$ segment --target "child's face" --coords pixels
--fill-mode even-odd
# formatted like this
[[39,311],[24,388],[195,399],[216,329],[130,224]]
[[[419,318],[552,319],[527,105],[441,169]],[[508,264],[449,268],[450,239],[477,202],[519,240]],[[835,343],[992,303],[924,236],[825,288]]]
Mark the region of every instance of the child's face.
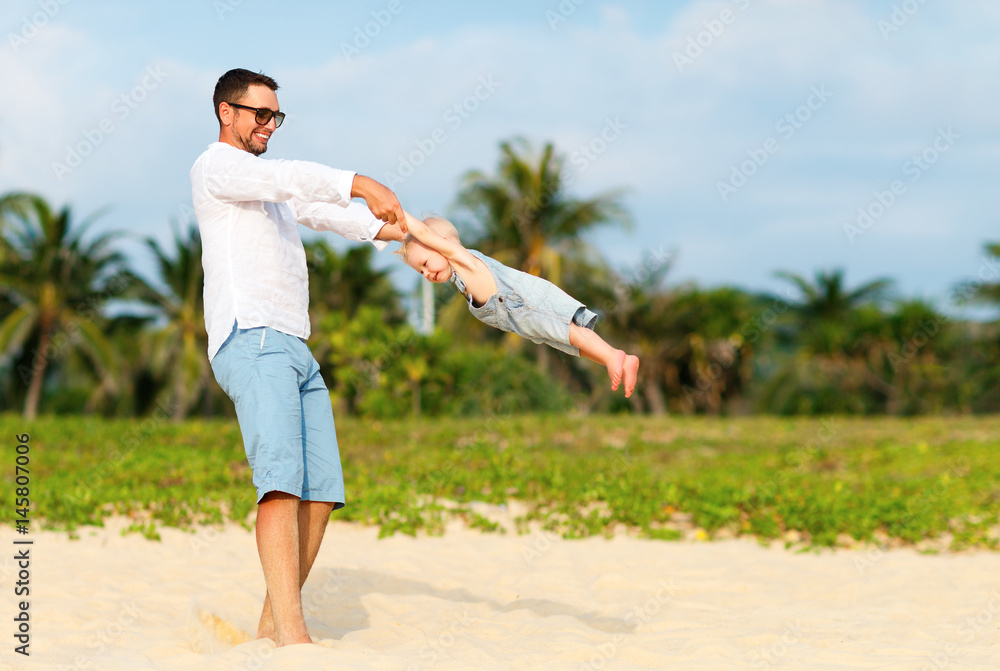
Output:
[[410,244],[406,261],[409,266],[421,274],[431,282],[440,283],[450,281],[452,270],[446,258],[440,253],[425,246],[421,243],[415,240]]

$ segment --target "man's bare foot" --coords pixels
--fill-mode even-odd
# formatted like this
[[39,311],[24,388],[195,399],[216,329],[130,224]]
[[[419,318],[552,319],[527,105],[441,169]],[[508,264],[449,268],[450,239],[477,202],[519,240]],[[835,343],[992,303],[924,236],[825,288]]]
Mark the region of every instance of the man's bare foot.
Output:
[[256,639],[269,639],[273,641],[277,641],[274,625],[273,615],[270,606],[269,599],[266,594],[264,606],[259,621]]
[[640,362],[637,356],[629,355],[625,357],[623,370],[625,383],[625,394],[626,398],[630,397],[633,392],[636,385],[638,367]]
[[284,636],[280,641],[276,641],[276,647],[282,647],[290,645],[303,644],[313,644],[314,642],[308,634],[294,636],[285,638]]
[[267,639],[274,641],[277,647],[303,643],[309,644],[314,642],[308,633],[300,631],[284,637],[278,637],[274,628],[273,619],[266,622],[261,622],[257,633],[256,640]]
[[612,383],[611,386],[612,391],[617,391],[622,379],[624,372],[624,368],[626,361],[626,353],[622,350],[616,350],[615,357],[612,364],[607,366],[607,370]]

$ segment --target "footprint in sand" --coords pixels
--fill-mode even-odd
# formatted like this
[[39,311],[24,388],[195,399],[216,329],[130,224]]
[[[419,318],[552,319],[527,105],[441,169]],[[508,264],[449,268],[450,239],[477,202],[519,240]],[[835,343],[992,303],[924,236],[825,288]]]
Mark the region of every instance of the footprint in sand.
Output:
[[236,646],[253,640],[246,632],[229,622],[212,613],[199,609],[198,616],[201,623],[221,641]]

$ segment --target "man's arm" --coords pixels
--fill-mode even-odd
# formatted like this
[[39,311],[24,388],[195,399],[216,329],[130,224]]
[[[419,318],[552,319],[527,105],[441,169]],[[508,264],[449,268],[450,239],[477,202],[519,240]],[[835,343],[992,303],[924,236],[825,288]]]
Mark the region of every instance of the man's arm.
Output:
[[346,207],[354,197],[363,198],[376,218],[392,225],[403,218],[403,211],[395,194],[387,187],[366,176],[308,161],[273,160],[261,158],[235,148],[210,152],[205,160],[199,159],[191,173],[193,186],[220,200],[232,202],[250,201],[283,202],[294,199],[306,203],[330,203]]
[[379,238],[380,230],[390,226],[375,217],[364,203],[357,201],[350,202],[346,207],[323,202],[303,202],[294,198],[286,202],[296,222],[314,230],[335,233],[349,240],[370,242],[380,251],[388,245],[387,238]]
[[404,218],[403,210],[396,195],[387,187],[376,181],[364,175],[356,174],[352,185],[351,196],[363,198],[371,211],[377,218],[389,224],[395,224]]
[[295,199],[305,202],[321,202],[345,206],[351,201],[355,172],[335,169],[315,162],[264,159],[238,149],[228,148],[207,151],[194,165],[191,174],[193,188],[221,201],[232,202],[260,201],[277,203]]

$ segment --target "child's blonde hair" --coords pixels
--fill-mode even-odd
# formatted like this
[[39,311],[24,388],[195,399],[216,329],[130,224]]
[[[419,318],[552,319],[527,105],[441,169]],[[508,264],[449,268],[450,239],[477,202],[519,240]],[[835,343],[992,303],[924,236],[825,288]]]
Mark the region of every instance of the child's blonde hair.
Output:
[[[422,221],[433,231],[439,235],[461,244],[458,232],[454,225],[448,220],[442,217],[436,216],[429,216]],[[411,244],[418,241],[408,232],[401,242],[400,248],[393,253],[399,255],[405,263]]]

